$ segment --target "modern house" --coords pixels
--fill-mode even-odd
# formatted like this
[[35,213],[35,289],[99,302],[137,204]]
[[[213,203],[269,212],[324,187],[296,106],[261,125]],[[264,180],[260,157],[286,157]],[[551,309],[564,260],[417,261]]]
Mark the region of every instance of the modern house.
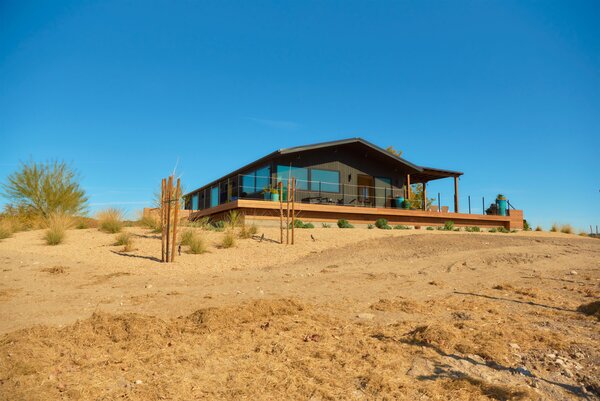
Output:
[[[320,222],[331,222],[344,218],[355,223],[368,223],[384,217],[392,224],[441,225],[449,219],[459,226],[475,225],[492,227],[523,228],[523,211],[511,210],[508,216],[496,216],[459,213],[458,196],[458,179],[463,172],[420,166],[406,160],[361,138],[352,138],[278,150],[184,195],[185,209],[189,210],[191,220],[207,216],[214,219],[221,219],[223,214],[233,209],[239,209],[247,220],[266,222],[279,219],[279,202],[273,201],[267,192],[283,182],[283,197],[287,192],[289,179],[296,179],[296,203],[297,217],[305,221]],[[430,205],[427,201],[427,182],[447,178],[454,180],[454,203],[452,212],[439,205]],[[419,199],[410,196],[412,184],[423,184]],[[412,202],[402,202],[410,198]]]

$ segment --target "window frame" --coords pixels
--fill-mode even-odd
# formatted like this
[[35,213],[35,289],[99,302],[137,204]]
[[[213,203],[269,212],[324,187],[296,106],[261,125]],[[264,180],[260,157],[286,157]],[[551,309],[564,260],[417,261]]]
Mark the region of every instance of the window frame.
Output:
[[[309,191],[314,192],[329,193],[336,194],[340,194],[341,192],[341,173],[340,171],[335,169],[317,168],[310,168]],[[314,180],[312,176],[313,172],[313,170],[315,170],[327,172],[332,172],[337,173],[338,177],[337,185],[339,190],[335,191],[327,191],[323,190],[315,189],[312,188],[312,183],[315,182],[324,182],[319,180]],[[335,183],[325,182],[328,184],[333,184]]]

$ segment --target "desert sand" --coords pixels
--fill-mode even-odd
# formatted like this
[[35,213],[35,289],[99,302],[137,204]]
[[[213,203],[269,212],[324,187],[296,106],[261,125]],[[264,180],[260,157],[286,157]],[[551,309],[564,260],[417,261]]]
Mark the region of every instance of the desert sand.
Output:
[[278,245],[279,229],[260,228],[256,237],[238,240],[235,248],[223,249],[218,246],[223,233],[198,230],[208,243],[209,253],[195,255],[184,253],[172,264],[160,264],[160,237],[142,228],[126,228],[135,235],[135,250],[127,253],[114,244],[115,236],[94,229],[70,230],[64,245],[45,246],[41,231],[22,232],[0,242],[0,395],[1,400],[233,400],[563,400],[600,399],[600,240],[571,235],[544,233],[475,233],[416,230],[382,230],[323,228],[296,231],[297,245]]

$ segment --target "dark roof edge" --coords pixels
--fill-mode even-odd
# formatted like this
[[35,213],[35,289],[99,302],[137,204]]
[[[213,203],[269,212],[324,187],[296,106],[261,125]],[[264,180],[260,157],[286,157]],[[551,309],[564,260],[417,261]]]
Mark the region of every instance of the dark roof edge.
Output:
[[431,172],[438,172],[443,174],[454,175],[459,176],[464,174],[463,172],[443,169],[428,167],[423,166],[421,167],[424,173]]

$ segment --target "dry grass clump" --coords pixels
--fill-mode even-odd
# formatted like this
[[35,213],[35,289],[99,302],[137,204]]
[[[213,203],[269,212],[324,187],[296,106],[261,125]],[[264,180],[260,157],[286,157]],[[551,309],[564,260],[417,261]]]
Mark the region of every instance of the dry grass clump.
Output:
[[131,247],[133,243],[133,238],[131,234],[127,232],[122,232],[116,236],[116,240],[114,244],[116,246],[120,246],[122,245],[126,247]]
[[229,228],[233,229],[237,227],[242,223],[243,217],[242,213],[238,210],[233,210],[229,211],[226,218],[227,226],[228,224]]
[[189,246],[188,252],[191,254],[201,254],[207,252],[207,248],[204,239],[200,236],[198,232],[192,229],[187,229],[180,233],[180,246]]
[[46,225],[47,229],[44,238],[48,245],[57,245],[63,242],[66,235],[66,230],[71,228],[73,222],[71,216],[55,213],[57,214],[51,214],[46,220]]
[[573,233],[573,229],[571,225],[567,224],[561,226],[560,231],[563,233],[567,234],[571,234]]
[[542,227],[538,225],[537,227],[536,225],[535,231],[539,232],[543,231]]
[[235,237],[232,231],[228,229],[225,233],[221,242],[221,247],[227,249],[225,248],[230,248],[235,246],[236,242]]
[[151,230],[156,233],[160,233],[162,230],[162,226],[160,221],[160,217],[156,214],[145,214],[147,215],[142,214],[138,220],[138,224],[142,226]]
[[557,232],[559,231],[559,227],[558,224],[554,223],[553,223],[550,229],[550,232]]
[[0,220],[0,240],[3,239],[11,237],[13,233],[12,228],[9,223],[2,220],[1,222]]
[[114,208],[111,208],[101,211],[97,214],[98,225],[100,230],[109,233],[117,233],[121,231],[123,227],[123,213],[121,210]]
[[428,346],[438,349],[446,353],[451,353],[454,349],[455,345],[461,336],[458,330],[451,326],[433,324],[431,325],[419,326],[409,333],[408,334],[408,340],[410,343]]

